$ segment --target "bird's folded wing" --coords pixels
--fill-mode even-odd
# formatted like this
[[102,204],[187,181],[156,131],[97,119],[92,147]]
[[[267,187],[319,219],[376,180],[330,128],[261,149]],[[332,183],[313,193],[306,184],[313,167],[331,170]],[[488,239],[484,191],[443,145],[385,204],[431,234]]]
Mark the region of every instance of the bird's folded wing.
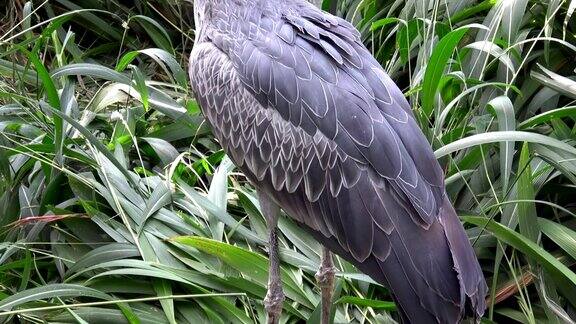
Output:
[[[277,18],[263,17],[250,24],[258,27],[254,31],[232,41],[229,55],[244,85],[250,90],[263,106],[277,111],[283,119],[313,136],[319,133],[337,146],[350,158],[372,169],[378,174],[390,180],[396,189],[405,193],[418,212],[419,220],[424,226],[432,224],[442,201],[443,174],[438,165],[429,144],[417,126],[406,99],[362,44],[357,31],[343,19],[327,14],[308,6],[303,5],[293,10],[287,10]],[[353,185],[359,174],[350,170],[344,185]],[[340,187],[336,185],[331,188],[336,195]]]

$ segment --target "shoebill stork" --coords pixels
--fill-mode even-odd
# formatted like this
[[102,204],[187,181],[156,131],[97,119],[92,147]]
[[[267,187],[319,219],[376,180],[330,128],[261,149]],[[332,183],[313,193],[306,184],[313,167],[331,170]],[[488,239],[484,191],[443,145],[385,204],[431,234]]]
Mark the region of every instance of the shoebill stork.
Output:
[[428,142],[417,125],[409,104],[402,93],[362,43],[359,32],[345,20],[322,11],[304,0],[194,0],[196,35],[190,62],[190,76],[194,94],[216,137],[232,160],[256,187],[269,230],[269,253],[270,265],[268,290],[264,303],[269,323],[278,323],[284,297],[281,284],[276,226],[281,209],[323,245],[321,266],[316,276],[321,289],[322,321],[328,323],[334,274],[331,252],[343,257],[376,281],[389,288],[404,323],[456,323],[468,317],[478,320],[484,312],[486,285],[473,249],[445,192],[443,173]]

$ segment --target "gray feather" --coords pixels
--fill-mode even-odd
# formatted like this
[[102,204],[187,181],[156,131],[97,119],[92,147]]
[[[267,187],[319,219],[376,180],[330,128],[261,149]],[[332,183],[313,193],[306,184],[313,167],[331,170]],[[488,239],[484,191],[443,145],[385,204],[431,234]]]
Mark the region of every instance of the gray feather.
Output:
[[259,189],[269,194],[288,214],[322,243],[389,288],[398,304],[403,320],[415,323],[455,323],[466,315],[479,318],[484,310],[486,288],[480,267],[464,231],[444,192],[443,174],[403,95],[360,41],[359,33],[346,20],[324,13],[302,0],[271,1],[243,0],[197,0],[203,18],[191,58],[190,75],[194,93],[217,138],[235,163]]

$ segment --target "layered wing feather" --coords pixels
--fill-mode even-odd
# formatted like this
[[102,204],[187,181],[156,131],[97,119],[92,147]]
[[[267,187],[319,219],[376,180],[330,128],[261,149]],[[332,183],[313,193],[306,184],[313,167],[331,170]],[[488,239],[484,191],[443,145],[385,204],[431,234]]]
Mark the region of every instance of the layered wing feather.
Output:
[[[421,133],[402,94],[362,44],[356,31],[345,21],[337,17],[326,15],[305,4],[284,11],[279,18],[245,38],[233,40],[229,54],[243,83],[255,96],[263,106],[276,110],[284,120],[314,136],[317,132],[338,145],[342,152],[359,164],[368,166],[381,176],[389,180],[395,188],[408,196],[410,202],[418,212],[415,220],[426,227],[434,221],[443,198],[443,175],[435,159],[429,144]],[[340,187],[335,184],[332,188],[337,193]],[[355,181],[342,184],[350,185]]]
[[402,309],[405,319],[414,322],[454,322],[462,317],[466,308],[475,316],[481,315],[484,307],[485,286],[481,271],[462,227],[444,193],[442,173],[427,141],[420,131],[402,94],[362,44],[355,29],[343,20],[297,1],[279,11],[266,7],[214,12],[226,22],[206,29],[205,41],[194,48],[190,73],[195,94],[215,133],[232,159],[260,189],[272,196],[289,215],[306,228],[320,241],[390,288]]

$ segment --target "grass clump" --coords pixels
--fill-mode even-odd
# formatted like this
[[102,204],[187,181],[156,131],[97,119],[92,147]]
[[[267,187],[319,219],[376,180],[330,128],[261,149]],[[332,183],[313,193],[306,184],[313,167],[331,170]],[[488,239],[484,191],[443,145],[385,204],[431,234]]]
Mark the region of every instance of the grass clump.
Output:
[[[9,3],[0,14],[0,219],[0,318],[1,322],[121,322],[136,323],[263,322],[266,279],[265,226],[253,188],[238,174],[210,133],[189,90],[186,74],[187,56],[193,44],[192,5],[177,1],[58,0]],[[465,224],[491,288],[485,321],[536,323],[569,321],[576,305],[576,224],[574,220],[576,188],[576,25],[573,1],[485,0],[413,2],[342,0],[336,12],[358,26],[365,43],[405,93],[446,171],[447,190]],[[319,245],[285,217],[280,223],[284,284],[287,300],[283,317],[287,323],[319,320],[319,297],[313,275],[319,263]],[[337,265],[342,274],[338,281],[335,322],[380,322],[396,316],[387,291],[338,258]],[[323,6],[330,9],[334,0],[324,0]]]

